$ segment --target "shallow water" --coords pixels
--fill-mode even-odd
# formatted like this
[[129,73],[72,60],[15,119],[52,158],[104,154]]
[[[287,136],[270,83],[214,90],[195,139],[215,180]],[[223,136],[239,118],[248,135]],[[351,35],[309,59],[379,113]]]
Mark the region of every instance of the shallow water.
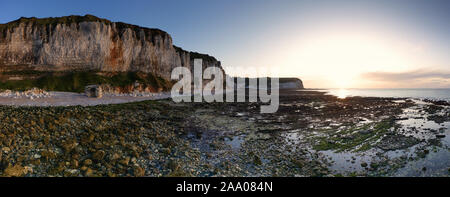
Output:
[[362,172],[367,170],[365,168],[360,165],[363,163],[367,163],[368,165],[369,166],[373,159],[376,159],[374,152],[370,152],[362,154],[363,153],[343,152],[336,152],[332,150],[327,150],[329,151],[321,151],[321,153],[328,157],[332,162],[330,169],[334,171],[335,173],[346,174],[350,172]]
[[234,149],[237,150],[241,148],[241,146],[245,141],[245,136],[244,136],[238,135],[240,136],[234,136],[230,138],[225,138],[225,144],[229,145],[230,146]]
[[450,166],[450,151],[446,148],[437,148],[435,151],[431,151],[426,157],[418,160],[408,162],[405,167],[402,168],[393,174],[393,176],[399,176],[403,177],[408,176],[448,176],[448,170]]
[[409,118],[406,120],[397,121],[405,131],[410,131],[413,127],[415,132],[404,132],[405,135],[410,135],[420,139],[428,140],[437,138],[437,135],[445,135],[445,137],[439,139],[441,146],[428,150],[430,152],[425,157],[417,160],[408,162],[408,164],[394,173],[394,176],[439,176],[448,175],[450,166],[450,121],[439,123],[426,119],[428,115],[420,111],[421,107],[428,104],[428,103],[419,102],[418,106],[405,110],[402,116]]
[[[394,160],[400,161],[404,159],[405,164],[387,174],[389,176],[448,176],[450,165],[450,121],[438,123],[428,119],[429,114],[423,110],[425,106],[432,104],[426,102],[414,100],[415,106],[405,109],[396,122],[400,126],[397,132],[406,136],[411,136],[423,141],[408,148],[389,151],[385,151],[375,148],[362,152],[354,152],[350,151],[338,152],[334,150],[318,151],[331,160],[330,169],[337,174],[343,174],[356,173],[360,174],[371,173],[369,170],[372,162],[385,161],[389,163]],[[430,140],[438,140],[440,144],[436,146],[426,143]],[[422,153],[426,150],[427,154],[421,157],[417,153]],[[367,167],[361,166],[366,163]],[[442,114],[437,111],[436,114]]]

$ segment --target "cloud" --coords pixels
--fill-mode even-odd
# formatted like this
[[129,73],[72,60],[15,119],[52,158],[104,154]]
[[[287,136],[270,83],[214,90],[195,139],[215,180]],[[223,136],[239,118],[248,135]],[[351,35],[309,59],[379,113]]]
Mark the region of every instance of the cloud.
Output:
[[426,80],[430,79],[439,80],[450,80],[450,72],[446,71],[441,71],[437,70],[429,71],[423,69],[419,70],[397,73],[391,72],[370,72],[362,74],[362,77],[369,80],[378,81],[393,81],[397,82],[399,81],[420,80]]
[[418,70],[411,71],[405,72],[370,72],[361,74],[361,78],[368,82],[369,86],[375,87],[390,88],[450,88],[450,71],[438,70],[431,70],[422,69]]

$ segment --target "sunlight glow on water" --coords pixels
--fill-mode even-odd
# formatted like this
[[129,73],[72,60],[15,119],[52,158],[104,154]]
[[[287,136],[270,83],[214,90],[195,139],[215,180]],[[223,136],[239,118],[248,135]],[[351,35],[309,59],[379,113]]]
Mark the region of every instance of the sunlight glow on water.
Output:
[[417,98],[422,99],[426,98],[436,100],[445,100],[450,101],[450,89],[329,89],[325,90],[328,94],[336,96],[342,99],[352,96],[375,97],[400,97]]
[[346,99],[344,98],[348,97],[350,92],[346,89],[339,89],[336,94],[337,97],[341,99]]

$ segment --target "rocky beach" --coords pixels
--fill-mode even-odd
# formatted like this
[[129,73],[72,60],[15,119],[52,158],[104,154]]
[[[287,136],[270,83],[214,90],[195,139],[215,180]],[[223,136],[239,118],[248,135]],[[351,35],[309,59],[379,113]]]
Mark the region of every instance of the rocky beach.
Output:
[[14,91],[8,90],[1,92],[0,90],[0,105],[17,106],[42,106],[40,107],[49,106],[88,106],[112,104],[135,102],[149,100],[156,100],[170,98],[170,92],[161,92],[157,93],[145,92],[119,93],[104,93],[101,98],[89,97],[84,93],[69,92],[43,91],[45,90],[33,89],[35,90],[23,91]]
[[450,128],[450,104],[444,101],[418,100],[403,98],[351,97],[341,99],[318,91],[298,90],[282,90],[280,97],[280,108],[276,114],[259,114],[259,106],[263,103],[175,103],[169,99],[149,100],[129,103],[87,106],[46,107],[40,106],[0,106],[0,141],[1,145],[0,160],[0,176],[40,176],[157,176],[357,176],[449,176],[450,156],[449,142]]
[[[189,96],[192,83],[196,89],[222,91],[220,85],[226,86],[227,91],[245,89],[249,92],[267,91],[259,77],[272,76],[250,67],[250,74],[237,69],[233,76],[226,72],[220,61],[211,55],[185,50],[173,44],[172,36],[164,31],[110,20],[87,14],[45,18],[23,17],[0,25],[0,176],[12,177],[113,177],[140,176],[249,177],[287,176],[292,177],[388,176],[450,176],[450,102],[443,100],[419,99],[415,97],[381,97],[333,96],[321,91],[304,88],[303,81],[296,77],[277,78],[279,90],[270,84],[270,89],[280,91],[278,112],[274,113],[260,113],[261,106],[267,103],[249,101],[258,99],[247,95],[246,102],[187,102],[174,103],[169,92],[174,86],[183,85],[182,92]],[[353,81],[353,75],[345,75],[354,68],[341,69],[333,58],[342,56],[352,60],[359,47],[349,51],[342,50],[338,41],[337,51],[347,52],[343,54],[328,51],[330,57],[323,56],[322,50],[331,48],[327,45],[302,58],[314,57],[312,63],[319,59],[330,59],[328,72],[334,77],[320,77],[316,79],[334,79],[335,85]],[[278,60],[272,69],[289,71],[282,76],[302,76],[306,70],[325,69],[311,65],[306,68],[284,68]],[[381,80],[386,73],[364,73]],[[227,86],[229,81],[241,81],[243,86]],[[422,74],[412,73],[414,77],[431,76],[435,74],[426,72]],[[204,71],[213,67],[215,79]],[[289,52],[289,59],[302,59]],[[278,55],[258,55],[256,59]],[[334,85],[324,80],[320,86]],[[172,72],[177,69],[185,72],[178,75]],[[397,80],[399,74],[388,74]],[[449,76],[439,73],[438,78]],[[418,91],[421,96],[428,95]]]

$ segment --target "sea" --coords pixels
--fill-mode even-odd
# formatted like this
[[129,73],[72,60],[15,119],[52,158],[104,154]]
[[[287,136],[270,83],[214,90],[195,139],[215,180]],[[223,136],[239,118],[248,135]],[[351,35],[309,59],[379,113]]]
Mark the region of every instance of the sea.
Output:
[[339,98],[344,98],[353,96],[372,97],[386,97],[405,98],[422,99],[439,100],[443,100],[450,101],[450,88],[442,88],[436,89],[428,88],[406,89],[364,89],[351,88],[347,89],[322,89],[316,91],[324,91],[328,94],[336,96]]
[[[401,167],[389,176],[409,177],[414,176],[448,176],[450,171],[450,121],[446,120],[439,123],[429,119],[430,114],[427,114],[424,106],[428,102],[415,101],[418,105],[404,109],[402,114],[399,115],[400,120],[396,121],[399,128],[398,132],[408,136],[412,136],[423,141],[431,139],[438,139],[436,134],[440,134],[444,137],[439,140],[439,146],[433,146],[432,151],[425,155],[423,159],[410,160],[405,165]],[[325,91],[329,94],[334,95],[340,98],[344,98],[352,96],[375,97],[393,97],[410,98],[414,100],[430,99],[431,100],[445,100],[450,102],[450,88],[445,89],[440,89],[327,89],[318,91]],[[334,162],[331,168],[339,172],[350,168],[359,169],[359,165],[349,164],[348,161],[352,158],[356,158],[356,164],[360,161],[370,161],[373,156],[377,152],[369,152],[364,154],[360,154],[351,152],[342,152],[338,153],[333,151],[325,151],[324,153],[332,158]],[[406,149],[385,152],[391,160],[400,157],[406,153],[417,152],[421,147],[420,143]],[[438,115],[446,114],[439,111]]]

